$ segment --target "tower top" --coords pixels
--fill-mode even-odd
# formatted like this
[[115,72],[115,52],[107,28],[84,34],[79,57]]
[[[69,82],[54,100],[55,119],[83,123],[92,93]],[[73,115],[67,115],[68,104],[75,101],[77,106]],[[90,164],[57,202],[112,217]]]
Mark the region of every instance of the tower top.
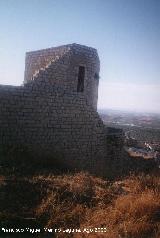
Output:
[[55,47],[39,50],[28,52],[26,54],[25,64],[25,68],[24,85],[32,81],[38,82],[36,81],[44,80],[50,84],[50,86],[56,85],[71,93],[73,92],[80,93],[86,96],[87,102],[96,108],[97,107],[98,89],[99,72],[100,64],[98,54],[96,49],[83,45],[75,43],[71,44]]

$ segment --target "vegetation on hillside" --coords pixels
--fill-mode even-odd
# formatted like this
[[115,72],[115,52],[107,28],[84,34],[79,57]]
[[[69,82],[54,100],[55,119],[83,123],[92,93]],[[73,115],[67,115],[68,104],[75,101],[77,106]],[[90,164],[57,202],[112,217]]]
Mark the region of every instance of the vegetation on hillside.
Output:
[[[43,169],[30,173],[24,173],[24,166],[20,168],[10,168],[6,167],[1,168],[0,187],[1,198],[0,205],[1,209],[0,216],[1,227],[23,228],[24,227],[41,228],[41,233],[37,233],[37,237],[60,237],[86,238],[90,237],[107,238],[156,238],[160,237],[160,182],[159,171],[153,171],[147,174],[132,175],[125,177],[120,180],[106,180],[91,175],[85,172],[74,173],[55,171]],[[64,231],[67,229],[79,229],[83,232],[71,232],[71,230],[66,232],[53,232],[49,233],[44,231],[44,228],[61,229]],[[28,233],[24,233],[14,237],[30,237]],[[96,228],[101,228],[104,232],[91,232]],[[2,231],[0,237],[5,237]]]

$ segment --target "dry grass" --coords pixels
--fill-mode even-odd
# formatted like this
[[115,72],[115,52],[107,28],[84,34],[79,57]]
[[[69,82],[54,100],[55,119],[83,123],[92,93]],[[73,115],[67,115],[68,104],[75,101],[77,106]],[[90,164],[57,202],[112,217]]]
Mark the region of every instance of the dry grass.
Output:
[[[151,237],[156,237],[156,232],[158,238],[158,230],[160,219],[160,196],[157,195],[149,191],[146,191],[141,194],[133,194],[123,195],[117,198],[111,206],[107,207],[103,210],[97,209],[87,218],[88,221],[83,224],[83,226],[90,227],[108,227],[108,232],[103,235],[97,236],[97,233],[94,237],[111,237],[111,233],[113,237],[139,237],[141,238],[146,237],[150,238]],[[88,237],[85,234],[84,237]],[[79,236],[74,236],[77,237]]]
[[[34,177],[33,180],[37,182],[41,180],[47,187],[46,195],[39,205],[36,209],[36,213],[37,219],[40,219],[46,227],[76,228],[80,227],[83,231],[84,228],[107,227],[107,233],[77,233],[69,234],[69,237],[73,237],[77,238],[84,237],[95,237],[118,238],[122,237],[129,238],[149,238],[154,237],[158,238],[160,235],[158,229],[160,229],[160,180],[159,176],[153,175],[143,175],[135,176],[133,175],[121,181],[109,182],[85,173],[79,173],[74,175],[56,176],[57,177],[51,176],[45,178],[41,177]],[[60,237],[67,237],[63,235],[62,233]]]
[[[25,196],[27,201],[35,199],[33,204],[28,203],[28,209],[36,219],[37,223],[41,225],[41,227],[56,228],[79,228],[82,230],[85,228],[98,228],[103,227],[107,228],[107,233],[73,233],[69,234],[65,233],[59,233],[57,237],[63,237],[86,238],[90,237],[105,238],[160,238],[160,177],[158,173],[151,173],[147,175],[143,174],[137,176],[131,175],[119,181],[111,181],[92,176],[88,173],[81,172],[75,174],[53,175],[46,176],[48,175],[29,176],[21,177],[21,181],[24,180],[26,185],[30,187],[30,191],[25,188],[24,192],[27,190],[27,194],[21,199],[21,203],[26,205]],[[14,195],[19,194],[13,199],[18,201],[21,190],[18,184],[15,184],[19,192],[13,190]],[[5,186],[3,183],[5,177],[1,177],[2,184]],[[14,211],[16,214],[16,209],[14,206]]]

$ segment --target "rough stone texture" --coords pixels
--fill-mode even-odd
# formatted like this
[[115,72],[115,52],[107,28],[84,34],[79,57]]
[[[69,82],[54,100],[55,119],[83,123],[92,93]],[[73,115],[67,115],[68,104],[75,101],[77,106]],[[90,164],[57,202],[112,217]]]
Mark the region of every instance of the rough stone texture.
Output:
[[94,48],[84,46],[76,44],[69,45],[58,47],[42,50],[26,53],[26,60],[25,75],[24,84],[31,82],[32,80],[36,81],[41,84],[42,80],[46,82],[51,87],[56,86],[61,88],[71,94],[72,93],[81,94],[83,93],[77,93],[77,86],[78,74],[79,66],[84,66],[85,68],[84,90],[83,95],[86,99],[88,104],[94,107],[95,111],[97,109],[98,89],[98,85],[99,81],[94,75],[99,74],[100,66],[99,58],[97,52]]
[[[107,152],[107,135],[105,127],[96,110],[97,106],[98,92],[98,79],[94,76],[99,74],[99,67],[100,67],[98,55],[96,50],[92,48],[75,44],[26,53],[26,58],[25,79],[22,87],[0,85],[0,147],[7,145],[13,147],[19,145],[25,146],[38,156],[51,157],[55,154],[58,155],[63,155],[63,162],[68,168],[77,169],[85,169],[99,175],[106,175],[108,163]],[[77,92],[77,88],[78,72],[79,66],[85,66],[84,92]]]

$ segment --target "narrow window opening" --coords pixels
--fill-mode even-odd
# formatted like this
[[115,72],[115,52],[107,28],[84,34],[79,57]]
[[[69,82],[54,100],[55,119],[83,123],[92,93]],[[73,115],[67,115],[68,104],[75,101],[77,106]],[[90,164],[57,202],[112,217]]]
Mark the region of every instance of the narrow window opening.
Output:
[[85,71],[85,67],[83,66],[79,66],[78,78],[77,91],[78,92],[83,92],[84,90],[84,83]]
[[97,80],[99,80],[99,74],[97,73],[95,73],[94,78]]

